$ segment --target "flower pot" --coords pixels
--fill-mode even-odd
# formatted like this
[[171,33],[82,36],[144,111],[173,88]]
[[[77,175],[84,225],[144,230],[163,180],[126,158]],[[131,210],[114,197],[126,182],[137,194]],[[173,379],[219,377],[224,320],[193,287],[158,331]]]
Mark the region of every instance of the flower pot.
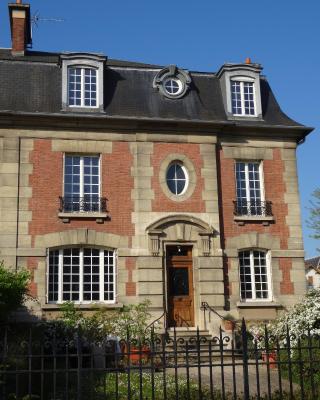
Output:
[[143,364],[147,363],[150,357],[150,347],[145,345],[139,347],[131,345],[129,350],[127,344],[124,348],[124,352],[126,356],[130,360],[131,364],[135,365],[140,363],[141,362]]
[[277,363],[276,365],[277,357],[276,352],[272,351],[268,353],[264,351],[263,353],[262,351],[262,361],[266,363],[269,361],[269,365],[271,369],[273,369],[277,368]]

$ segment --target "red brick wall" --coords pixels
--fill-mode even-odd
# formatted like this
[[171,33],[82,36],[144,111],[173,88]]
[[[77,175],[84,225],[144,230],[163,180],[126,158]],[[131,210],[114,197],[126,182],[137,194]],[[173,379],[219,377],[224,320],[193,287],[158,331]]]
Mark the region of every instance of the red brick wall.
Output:
[[12,50],[15,52],[21,52],[25,50],[25,26],[26,22],[25,19],[21,18],[13,18],[12,21],[13,24],[12,29]]
[[[263,170],[265,194],[266,200],[272,201],[272,210],[275,218],[275,222],[268,226],[264,226],[260,223],[247,223],[243,226],[239,226],[234,220],[233,209],[233,202],[236,198],[236,188],[234,166],[235,160],[228,158],[224,158],[223,149],[220,149],[217,159],[219,164],[218,171],[220,170],[220,196],[222,207],[220,207],[220,219],[222,239],[222,247],[225,248],[225,241],[230,238],[246,233],[252,232],[267,233],[276,236],[280,238],[280,248],[286,251],[288,244],[289,229],[286,224],[286,217],[288,213],[288,208],[284,201],[284,195],[286,191],[286,187],[283,176],[284,172],[284,163],[281,158],[281,153],[280,149],[273,149],[273,160],[263,160]],[[292,285],[290,281],[290,273],[291,263],[286,262],[282,264],[283,271],[287,271],[283,275],[283,281],[281,285],[281,293],[288,294]]]
[[[154,199],[152,202],[152,211],[157,212],[205,212],[205,204],[202,198],[202,192],[204,188],[203,178],[201,176],[201,168],[204,166],[200,152],[200,146],[196,144],[160,143],[156,143],[154,146],[154,151],[151,162],[154,168],[154,173],[152,179],[152,187],[154,191]],[[196,172],[197,180],[196,186],[194,191],[190,198],[182,202],[177,202],[170,199],[164,194],[159,182],[159,174],[161,163],[166,157],[173,153],[178,153],[187,156],[193,164]]]
[[280,290],[281,294],[285,294],[289,295],[290,294],[294,294],[294,288],[293,284],[290,279],[290,272],[292,268],[292,259],[290,258],[279,258],[279,268],[282,272],[282,281],[280,284]]
[[114,142],[112,153],[102,155],[101,171],[102,179],[102,196],[108,198],[108,208],[111,217],[111,221],[105,221],[104,224],[97,224],[95,220],[75,220],[71,219],[69,223],[64,223],[58,218],[59,198],[63,193],[63,152],[51,152],[51,140],[38,139],[34,143],[34,149],[31,153],[30,157],[30,161],[33,165],[33,172],[30,176],[29,180],[29,184],[32,188],[32,197],[29,203],[29,208],[32,213],[32,220],[29,224],[29,233],[32,237],[33,242],[35,236],[55,232],[80,228],[87,228],[120,235],[132,236],[134,232],[134,228],[131,221],[131,213],[133,210],[133,203],[131,199],[131,191],[134,187],[133,178],[131,175],[132,157],[127,143],[121,142]]
[[128,280],[126,284],[126,296],[135,296],[136,294],[136,282],[133,282],[132,271],[136,269],[136,262],[135,258],[131,257],[127,257],[129,258],[126,258],[126,268],[128,272]]

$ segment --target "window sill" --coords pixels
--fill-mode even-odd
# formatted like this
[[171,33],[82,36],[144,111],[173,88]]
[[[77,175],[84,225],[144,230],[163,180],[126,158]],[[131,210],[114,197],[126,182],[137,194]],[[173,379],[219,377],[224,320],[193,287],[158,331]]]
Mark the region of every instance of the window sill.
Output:
[[255,115],[241,115],[229,114],[227,118],[228,120],[235,121],[239,120],[246,121],[264,121],[264,120],[261,116]]
[[237,302],[237,304],[236,304],[238,308],[282,308],[283,306],[279,303],[274,302],[270,302],[264,301],[266,302],[260,301],[262,302],[257,301],[253,301],[251,302]]
[[69,223],[71,218],[72,219],[96,219],[97,224],[98,223],[102,223],[106,220],[110,220],[110,215],[109,217],[108,213],[92,212],[75,212],[71,213],[59,212],[58,214],[58,218],[62,219],[63,224],[64,223]]
[[237,224],[241,226],[246,224],[247,223],[262,223],[262,225],[267,226],[271,225],[269,224],[271,223],[275,221],[275,220],[274,216],[261,216],[257,215],[259,216],[234,216],[234,221],[238,223]]
[[[123,308],[123,303],[116,303],[112,304],[108,303],[98,303],[78,304],[74,303],[75,308],[81,310],[90,310],[111,309],[118,309]],[[65,303],[58,303],[60,304],[54,303],[46,303],[48,304],[44,304],[41,306],[42,310],[47,311],[61,311],[61,306]]]

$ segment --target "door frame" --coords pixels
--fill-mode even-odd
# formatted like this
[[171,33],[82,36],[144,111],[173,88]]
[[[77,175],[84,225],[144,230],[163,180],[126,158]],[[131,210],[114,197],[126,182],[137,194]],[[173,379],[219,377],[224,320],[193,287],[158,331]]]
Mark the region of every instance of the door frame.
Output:
[[[163,257],[164,271],[164,294],[165,292],[164,300],[165,304],[164,305],[167,316],[169,315],[169,297],[168,288],[169,290],[168,271],[167,258],[168,254],[167,247],[172,246],[191,247],[191,257],[190,262],[191,260],[192,276],[192,282],[193,294],[192,292],[193,300],[193,306],[194,326],[196,326],[196,321],[197,317],[196,310],[196,293],[194,263],[194,251],[195,243],[189,242],[165,242],[164,245],[164,253]],[[170,319],[166,318],[166,328],[174,328],[171,326],[169,326],[169,320]]]

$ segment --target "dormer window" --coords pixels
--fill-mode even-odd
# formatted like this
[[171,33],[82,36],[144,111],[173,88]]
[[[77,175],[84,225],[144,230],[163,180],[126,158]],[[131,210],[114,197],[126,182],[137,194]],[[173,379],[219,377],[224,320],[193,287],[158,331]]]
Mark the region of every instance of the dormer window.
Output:
[[254,116],[255,114],[254,86],[254,82],[243,81],[239,80],[231,80],[231,93],[232,111],[233,115],[237,115],[241,116],[243,115]]
[[62,106],[64,110],[78,112],[92,112],[103,111],[104,107],[103,108],[104,67],[105,57],[97,54],[77,53],[71,53],[61,55],[62,67]]
[[226,64],[221,67],[217,74],[220,81],[221,90],[225,109],[227,116],[230,120],[247,118],[262,119],[261,95],[260,90],[260,73],[262,68],[259,64],[251,63],[251,61],[243,64]]
[[97,70],[92,68],[68,67],[68,105],[72,107],[97,107]]

